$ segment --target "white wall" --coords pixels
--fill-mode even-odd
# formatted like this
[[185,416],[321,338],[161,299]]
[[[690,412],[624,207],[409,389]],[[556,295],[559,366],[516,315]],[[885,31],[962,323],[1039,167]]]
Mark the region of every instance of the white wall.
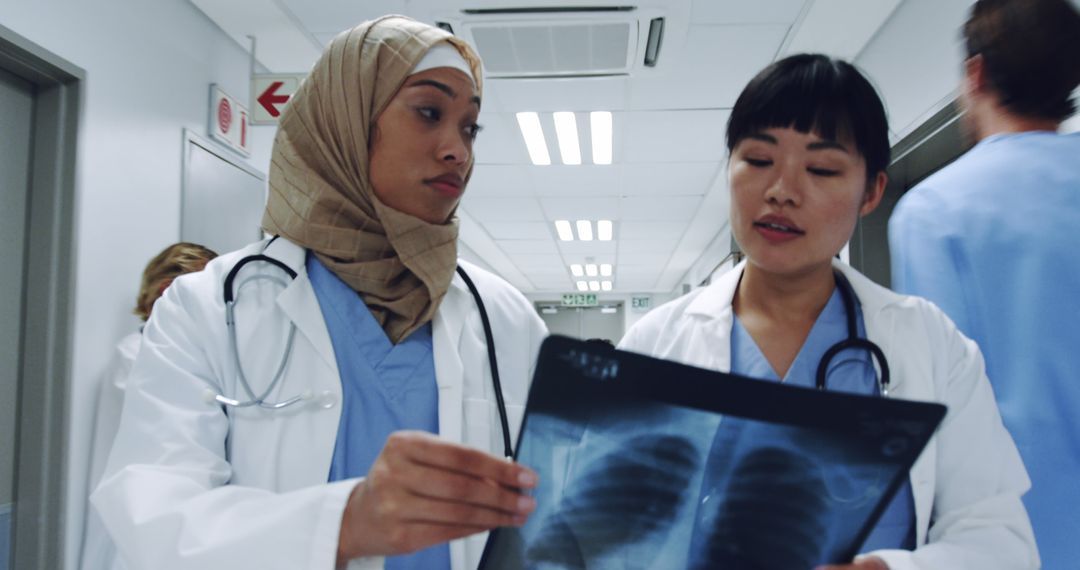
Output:
[[960,31],[973,0],[905,0],[856,58],[855,63],[868,74],[884,97],[894,143],[919,126],[953,99],[960,80],[963,55]]
[[[186,0],[114,0],[90,2],[51,0],[9,0],[0,5],[0,24],[86,71],[86,78],[77,159],[76,283],[71,393],[68,504],[64,567],[75,568],[82,535],[91,411],[96,398],[95,387],[117,340],[139,325],[131,312],[141,272],[148,259],[179,237],[182,130],[186,127],[206,137],[209,83],[217,83],[239,101],[248,100],[248,54]],[[273,128],[258,128],[253,131],[253,167],[266,173]]]

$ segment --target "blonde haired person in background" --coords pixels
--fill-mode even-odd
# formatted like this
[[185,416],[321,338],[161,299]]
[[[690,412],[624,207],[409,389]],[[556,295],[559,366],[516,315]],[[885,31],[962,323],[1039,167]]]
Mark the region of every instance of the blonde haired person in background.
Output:
[[[142,324],[138,330],[129,334],[119,341],[112,358],[101,378],[94,421],[95,425],[91,441],[89,489],[93,489],[99,481],[117,431],[127,378],[138,351],[142,335]],[[217,253],[199,244],[180,242],[168,246],[149,261],[144,270],[133,313],[144,322],[149,319],[155,302],[176,277],[188,273],[201,271],[209,261],[217,257]],[[97,570],[113,567],[116,557],[115,547],[105,532],[100,520],[92,509],[88,509],[82,554],[82,569]]]

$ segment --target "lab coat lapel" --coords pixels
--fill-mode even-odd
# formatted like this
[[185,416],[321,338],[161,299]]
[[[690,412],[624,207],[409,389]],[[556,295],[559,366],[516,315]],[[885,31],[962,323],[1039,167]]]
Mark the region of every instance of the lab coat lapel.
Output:
[[307,273],[305,265],[306,250],[284,239],[278,239],[268,246],[265,254],[281,261],[293,269],[297,275],[277,298],[277,304],[330,368],[337,373],[337,367],[332,345],[319,303]]
[[[687,314],[706,319],[705,331],[707,336],[700,339],[693,339],[686,345],[691,345],[695,348],[708,345],[708,350],[704,352],[706,361],[700,363],[701,366],[729,373],[731,369],[731,341],[719,342],[718,339],[729,339],[733,324],[733,298],[745,266],[745,260],[707,286],[687,308]],[[687,353],[686,357],[693,357]]]
[[440,436],[450,441],[463,442],[463,429],[464,367],[459,350],[460,340],[464,327],[467,306],[466,302],[468,294],[463,292],[460,277],[456,276],[433,319],[433,351],[436,380],[439,392],[439,404],[438,402]]
[[[834,260],[834,268],[842,273],[848,280],[862,309],[865,329],[867,338],[879,346],[884,354],[890,369],[890,395],[895,396],[897,391],[909,374],[904,365],[909,361],[896,352],[910,347],[898,347],[895,341],[896,333],[895,311],[889,310],[893,305],[902,301],[904,297],[875,283],[849,266]],[[874,363],[876,371],[880,375],[881,371],[876,359]]]

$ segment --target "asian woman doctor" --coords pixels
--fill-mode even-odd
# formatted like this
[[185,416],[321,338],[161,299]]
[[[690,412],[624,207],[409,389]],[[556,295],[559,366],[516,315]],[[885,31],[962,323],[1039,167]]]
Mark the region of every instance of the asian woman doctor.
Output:
[[[178,279],[156,305],[131,375],[118,437],[104,477],[92,499],[129,567],[162,569],[305,568],[475,568],[484,543],[483,530],[522,523],[535,504],[523,491],[536,483],[533,471],[504,460],[504,435],[518,432],[535,356],[547,331],[529,302],[500,278],[457,259],[458,226],[454,213],[471,174],[482,84],[480,60],[470,47],[444,31],[401,17],[387,17],[360,25],[334,39],[283,114],[274,145],[264,229],[278,237],[220,257],[200,273]],[[470,289],[475,287],[486,311],[484,316]]]
[[909,478],[862,546],[866,554],[841,568],[870,570],[943,569],[1030,569],[1039,564],[1031,528],[1020,498],[1030,484],[1012,440],[1002,425],[979,351],[937,308],[922,299],[894,294],[834,258],[852,235],[858,219],[876,209],[885,188],[889,151],[888,130],[883,104],[871,85],[851,64],[819,55],[794,55],[772,64],[752,79],[737,100],[726,128],[729,156],[730,227],[747,259],[709,285],[646,314],[623,338],[621,348],[719,370],[810,387],[816,385],[817,365],[831,345],[850,337],[840,284],[851,283],[857,335],[878,346],[891,370],[887,391],[868,350],[843,350],[827,367],[828,388],[879,396],[941,402],[949,406],[946,419],[910,472]]

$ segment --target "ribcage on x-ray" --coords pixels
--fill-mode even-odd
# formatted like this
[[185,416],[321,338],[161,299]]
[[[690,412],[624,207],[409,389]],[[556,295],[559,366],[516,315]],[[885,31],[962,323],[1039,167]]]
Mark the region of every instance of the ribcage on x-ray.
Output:
[[775,447],[758,449],[746,454],[732,470],[725,489],[709,499],[717,511],[704,519],[713,522],[707,541],[693,556],[692,567],[698,569],[747,570],[788,570],[813,568],[819,561],[828,531],[826,516],[826,489],[816,465],[811,459],[790,450]]
[[629,440],[610,452],[593,461],[572,482],[573,489],[563,499],[556,510],[544,520],[539,534],[525,555],[530,563],[549,562],[564,568],[586,568],[590,559],[623,545],[637,542],[656,530],[670,526],[685,498],[689,482],[700,463],[697,450],[686,438],[669,435],[642,435]]

